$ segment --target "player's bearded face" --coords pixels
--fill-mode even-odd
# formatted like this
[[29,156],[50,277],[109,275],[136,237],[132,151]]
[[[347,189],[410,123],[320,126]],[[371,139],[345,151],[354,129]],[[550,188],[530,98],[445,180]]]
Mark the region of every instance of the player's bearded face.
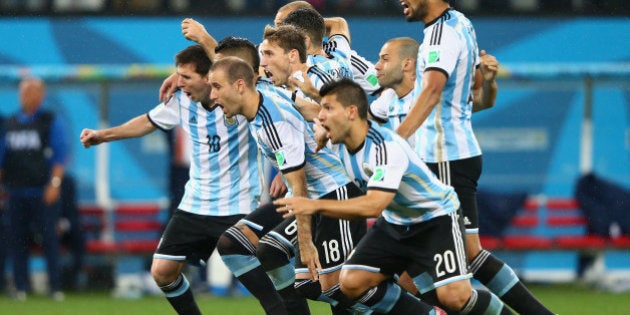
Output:
[[210,91],[209,87],[207,83],[207,77],[199,74],[195,72],[196,65],[192,64],[185,64],[183,65],[178,65],[177,70],[178,76],[178,86],[181,90],[184,93],[192,100],[196,102],[202,102],[207,103],[209,100],[209,95]]
[[393,88],[397,84],[402,83],[403,74],[400,57],[399,57],[395,48],[388,44],[386,44],[382,49],[379,55],[380,56],[379,60],[375,66],[378,81],[381,86],[387,88]]
[[403,8],[403,13],[405,17],[408,22],[418,21],[422,21],[426,17],[427,13],[427,0],[401,0],[401,4]]

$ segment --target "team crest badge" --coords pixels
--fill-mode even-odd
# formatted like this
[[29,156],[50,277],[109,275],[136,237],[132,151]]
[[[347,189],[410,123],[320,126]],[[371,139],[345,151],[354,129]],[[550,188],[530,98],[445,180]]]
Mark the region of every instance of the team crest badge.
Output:
[[238,124],[238,120],[237,120],[236,116],[229,117],[224,116],[224,122],[226,126],[233,126]]
[[372,177],[373,174],[373,170],[371,169],[369,164],[365,162],[363,162],[362,166],[363,170],[368,177]]

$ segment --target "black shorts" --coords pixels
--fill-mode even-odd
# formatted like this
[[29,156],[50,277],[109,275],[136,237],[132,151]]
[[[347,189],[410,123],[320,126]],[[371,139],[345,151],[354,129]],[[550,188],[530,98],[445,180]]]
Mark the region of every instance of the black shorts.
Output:
[[177,209],[173,214],[166,227],[154,256],[154,258],[183,261],[187,261],[193,264],[198,265],[201,261],[206,262],[215,248],[219,238],[225,230],[237,223],[245,215],[219,216],[212,216],[198,215]]
[[[313,243],[317,247],[320,263],[323,269],[320,273],[325,274],[339,270],[355,246],[362,237],[366,233],[367,227],[365,219],[355,220],[345,220],[323,216],[318,214],[312,216]],[[289,218],[279,224],[271,231],[270,235],[275,238],[286,244],[291,243],[296,250],[296,257],[299,257],[299,249],[297,246],[297,223],[294,218]],[[354,183],[350,183],[322,197],[321,199],[342,200],[362,195],[361,190]],[[299,259],[295,259],[296,273],[308,272],[308,269],[301,263]],[[271,221],[268,217],[266,221]],[[248,226],[252,226],[250,221]],[[246,219],[250,218],[250,214]]]
[[359,243],[353,253],[342,268],[348,270],[362,270],[385,274],[391,276],[398,275],[405,271],[411,276],[421,293],[425,293],[445,284],[456,281],[470,278],[468,271],[463,239],[456,212],[451,214],[437,217],[428,221],[408,226],[395,225],[388,222],[381,216]]
[[477,156],[472,158],[436,163],[426,163],[429,168],[442,182],[453,187],[461,204],[460,208],[464,219],[464,226],[467,234],[479,234],[478,211],[476,198],[478,181],[481,175],[482,169],[482,156]]
[[[284,221],[285,221],[281,213],[276,212],[277,207],[272,203],[267,203],[262,205],[257,208],[252,212],[240,220],[240,222],[246,225],[256,234],[259,239],[271,231]],[[294,220],[294,218],[286,219],[287,220]]]

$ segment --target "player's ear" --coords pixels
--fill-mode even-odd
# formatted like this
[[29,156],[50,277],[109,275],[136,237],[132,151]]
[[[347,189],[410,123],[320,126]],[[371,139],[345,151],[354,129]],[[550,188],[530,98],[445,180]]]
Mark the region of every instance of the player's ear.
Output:
[[413,62],[412,58],[405,58],[403,61],[403,70],[412,70],[414,69],[409,69],[413,67]]
[[350,119],[354,119],[358,117],[359,117],[358,112],[358,108],[356,105],[352,104],[347,107],[348,118]]
[[244,79],[238,79],[234,82],[235,86],[236,90],[237,90],[238,94],[242,94],[245,90],[245,86],[246,87]]
[[292,64],[299,60],[299,53],[297,49],[291,49],[289,52],[289,60]]

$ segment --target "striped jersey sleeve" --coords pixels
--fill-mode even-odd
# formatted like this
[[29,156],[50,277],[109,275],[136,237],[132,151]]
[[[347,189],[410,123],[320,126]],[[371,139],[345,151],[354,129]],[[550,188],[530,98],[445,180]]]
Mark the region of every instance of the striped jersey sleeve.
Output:
[[356,51],[352,50],[350,57],[350,62],[353,75],[353,80],[359,84],[364,90],[368,94],[373,95],[378,92],[381,88],[379,84],[377,79],[375,67],[373,63],[357,53]]
[[406,141],[390,130],[371,123],[363,148],[358,152],[350,154],[345,147],[340,149],[343,162],[349,175],[364,191],[371,190],[378,190],[391,192],[395,194],[393,201],[382,213],[383,217],[390,223],[401,225],[407,225],[427,221],[433,218],[455,212],[459,207],[459,202],[453,188],[442,183],[435,176],[413,151]]
[[306,175],[307,189],[310,198],[318,198],[348,183],[349,179],[343,168],[339,159],[328,148],[315,152],[316,145],[313,132],[308,123],[296,109],[288,102],[281,98],[261,92],[261,102],[256,116],[249,124],[250,130],[264,156],[279,170],[285,173],[297,169],[304,168]]

